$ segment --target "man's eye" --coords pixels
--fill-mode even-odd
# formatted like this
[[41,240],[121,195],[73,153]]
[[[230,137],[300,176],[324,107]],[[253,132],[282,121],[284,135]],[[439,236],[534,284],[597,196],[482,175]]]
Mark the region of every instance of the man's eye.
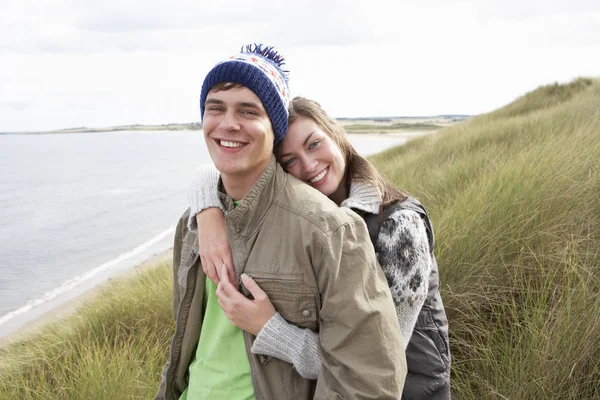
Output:
[[250,110],[245,110],[241,111],[242,114],[247,115],[256,115],[258,114],[254,111]]
[[208,108],[208,111],[215,112],[222,112],[224,109],[221,107],[213,106]]

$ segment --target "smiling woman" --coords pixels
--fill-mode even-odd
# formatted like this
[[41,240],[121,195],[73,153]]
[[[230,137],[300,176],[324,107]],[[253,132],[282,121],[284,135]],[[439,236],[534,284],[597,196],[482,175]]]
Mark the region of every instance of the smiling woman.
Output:
[[276,152],[281,153],[278,157],[281,164],[288,172],[312,186],[339,204],[346,198],[347,188],[343,178],[345,174],[346,164],[340,149],[336,144],[313,119],[297,114],[293,107],[290,116],[290,127],[286,138]]

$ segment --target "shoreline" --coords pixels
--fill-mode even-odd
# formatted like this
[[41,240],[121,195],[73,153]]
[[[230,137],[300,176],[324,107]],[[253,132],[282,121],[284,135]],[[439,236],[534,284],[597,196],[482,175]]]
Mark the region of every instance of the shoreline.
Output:
[[[394,147],[406,144],[407,141],[425,136],[433,135],[440,131],[442,127],[438,129],[424,130],[410,130],[399,132],[379,133],[381,132],[369,133],[346,133],[347,137],[352,140],[364,140],[381,139],[386,140],[391,138],[398,139],[394,144],[390,144],[386,149],[390,147]],[[368,155],[364,156],[368,158]]]
[[168,249],[154,254],[143,261],[104,280],[100,281],[91,288],[80,294],[48,310],[36,318],[27,322],[8,334],[0,337],[0,347],[19,340],[28,336],[34,335],[45,326],[50,324],[59,322],[67,318],[76,312],[82,305],[95,297],[98,293],[109,288],[114,279],[127,279],[148,269],[166,260],[172,260],[173,247]]

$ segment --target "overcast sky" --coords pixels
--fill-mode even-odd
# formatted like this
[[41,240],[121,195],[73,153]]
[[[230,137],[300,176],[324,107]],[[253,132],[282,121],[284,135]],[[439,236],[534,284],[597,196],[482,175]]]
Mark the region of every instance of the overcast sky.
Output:
[[451,114],[476,114],[491,111],[544,83],[565,82],[579,76],[600,76],[600,0],[490,0],[486,1],[398,0],[293,1],[209,0],[0,0],[0,131],[43,130],[82,126],[97,127],[134,123],[151,124],[199,121],[199,92],[203,77],[215,63],[237,52],[243,43],[260,42],[275,45],[287,59],[292,94],[316,99],[335,117],[404,116]]

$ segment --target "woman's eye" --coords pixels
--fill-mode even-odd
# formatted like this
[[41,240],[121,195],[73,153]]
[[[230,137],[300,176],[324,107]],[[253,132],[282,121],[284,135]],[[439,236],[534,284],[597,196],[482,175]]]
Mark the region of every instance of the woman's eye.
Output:
[[308,149],[311,150],[318,146],[318,143],[319,145],[320,141],[315,141],[310,144]]
[[291,157],[293,158],[290,158],[284,162],[284,167],[287,168],[292,167],[296,160],[296,158]]

